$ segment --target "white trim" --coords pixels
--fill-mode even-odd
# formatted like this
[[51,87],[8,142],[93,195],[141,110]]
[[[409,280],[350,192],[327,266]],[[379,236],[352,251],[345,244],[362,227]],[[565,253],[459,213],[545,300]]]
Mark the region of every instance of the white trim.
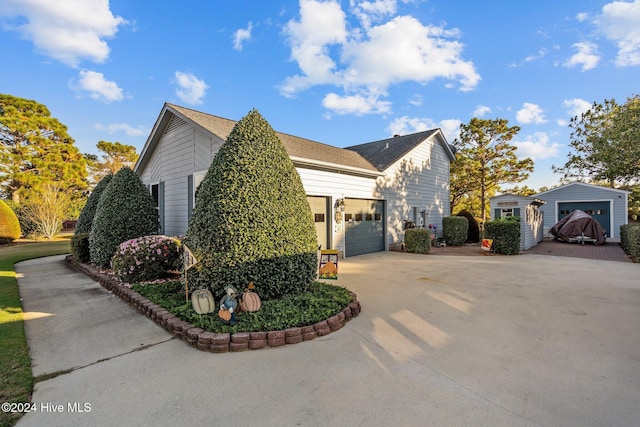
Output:
[[607,238],[613,238],[614,232],[614,199],[603,199],[599,200],[593,199],[587,200],[556,200],[555,207],[554,206],[555,212],[555,223],[559,222],[559,203],[596,203],[609,202],[609,213],[610,219],[609,232]]

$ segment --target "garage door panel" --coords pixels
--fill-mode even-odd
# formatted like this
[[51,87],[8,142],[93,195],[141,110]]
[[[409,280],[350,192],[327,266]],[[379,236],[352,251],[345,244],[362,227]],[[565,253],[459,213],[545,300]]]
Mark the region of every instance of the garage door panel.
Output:
[[384,213],[384,202],[375,200],[347,199],[345,203],[346,243],[346,255],[349,256],[382,251],[385,250],[384,238],[385,234]]
[[558,221],[565,217],[575,210],[581,210],[592,216],[606,231],[606,235],[610,237],[611,236],[610,229],[611,209],[610,202],[606,201],[591,201],[587,202],[562,202],[558,203]]

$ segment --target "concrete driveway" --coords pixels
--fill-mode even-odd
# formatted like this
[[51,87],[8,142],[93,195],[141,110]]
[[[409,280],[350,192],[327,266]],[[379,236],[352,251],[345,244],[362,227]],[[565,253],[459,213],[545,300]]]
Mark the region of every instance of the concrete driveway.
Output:
[[339,283],[356,292],[364,311],[340,330],[322,338],[294,345],[239,353],[214,354],[198,351],[175,339],[83,275],[67,269],[61,256],[18,263],[19,283],[24,308],[32,319],[25,323],[32,356],[34,375],[53,374],[52,378],[36,382],[33,400],[39,410],[23,417],[18,426],[226,425],[295,426],[357,425],[434,426],[637,426],[640,414],[640,265],[635,264],[533,255],[493,257],[426,256],[391,252],[360,256],[339,261]]

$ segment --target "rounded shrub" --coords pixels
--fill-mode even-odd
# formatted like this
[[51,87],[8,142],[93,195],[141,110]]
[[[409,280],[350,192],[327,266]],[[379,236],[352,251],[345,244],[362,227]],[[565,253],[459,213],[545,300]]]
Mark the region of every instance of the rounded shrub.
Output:
[[100,268],[109,268],[111,260],[120,243],[135,238],[159,233],[159,215],[152,197],[138,176],[130,168],[125,167],[113,176],[111,182],[103,192],[99,201],[92,225],[89,240],[91,263]]
[[507,255],[516,255],[519,253],[520,243],[520,226],[519,217],[507,217],[485,223],[485,232],[486,238],[493,240],[492,249],[495,253]]
[[82,234],[75,233],[71,238],[71,249],[72,253],[77,260],[83,263],[89,263],[90,261],[89,233],[80,233]]
[[13,211],[4,201],[0,200],[0,244],[10,243],[14,240],[20,237],[21,233],[20,223],[16,215]]
[[456,215],[467,218],[468,223],[468,227],[467,242],[476,243],[480,241],[480,228],[478,222],[471,212],[466,210],[462,210]]
[[466,217],[460,216],[448,216],[443,218],[443,236],[447,245],[456,246],[461,246],[467,241],[468,233],[468,221]]
[[91,232],[92,224],[102,194],[112,180],[113,176],[109,174],[100,180],[88,198],[80,214],[76,223],[75,234],[88,234]]
[[431,248],[432,235],[431,230],[423,228],[413,228],[405,230],[404,238],[404,244],[406,252],[425,254],[430,252]]
[[178,239],[160,235],[153,235],[132,239],[121,243],[111,261],[113,272],[121,281],[128,283],[136,283],[160,279],[167,276],[169,272],[180,268],[181,255],[180,248],[180,243]]
[[185,242],[199,261],[188,273],[189,288],[211,287],[215,295],[222,295],[224,285],[233,285],[238,289],[244,289],[249,282],[254,282],[261,299],[272,299],[305,291],[316,277],[317,259],[317,242],[312,214],[299,176],[283,145],[270,125],[257,111],[253,110],[238,122],[214,159],[197,193],[194,210],[189,222]]

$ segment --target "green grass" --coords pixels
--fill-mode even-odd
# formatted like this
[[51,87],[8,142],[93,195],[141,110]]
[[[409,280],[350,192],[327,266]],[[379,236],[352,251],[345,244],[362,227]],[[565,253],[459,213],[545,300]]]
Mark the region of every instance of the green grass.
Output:
[[[193,309],[191,302],[185,303],[185,297],[184,290],[179,280],[160,284],[134,285],[133,289],[137,292],[181,319],[208,331],[222,333],[282,330],[289,328],[310,325],[324,320],[338,313],[352,301],[348,290],[342,287],[319,282],[312,283],[307,291],[299,294],[286,296],[282,298],[268,301],[262,301],[262,307],[256,312],[242,312],[237,315],[238,323],[234,326],[224,325],[217,316],[217,309],[211,314],[198,315]],[[215,308],[220,307],[218,301]]]
[[[24,328],[24,320],[16,276],[14,268],[15,263],[30,259],[54,255],[70,253],[70,246],[69,239],[64,240],[8,245],[0,245],[0,402],[30,402],[34,381],[31,369],[31,365]],[[0,412],[0,427],[13,426],[21,415]]]

